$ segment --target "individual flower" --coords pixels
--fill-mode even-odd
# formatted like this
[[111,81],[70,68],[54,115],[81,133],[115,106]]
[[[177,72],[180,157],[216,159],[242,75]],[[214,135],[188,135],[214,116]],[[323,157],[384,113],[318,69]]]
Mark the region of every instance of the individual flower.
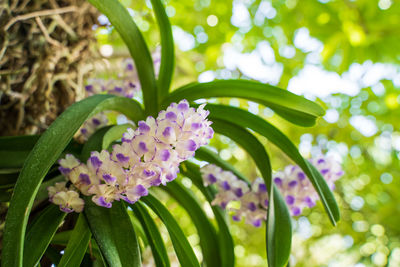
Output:
[[76,167],[80,164],[80,161],[77,159],[71,154],[67,154],[65,158],[60,160],[59,163],[60,165],[59,169],[62,174],[66,175],[71,172],[72,169]]
[[75,211],[76,212],[82,212],[84,207],[84,200],[79,197],[79,193],[74,190],[66,188],[66,182],[61,182],[56,184],[53,186],[49,186],[48,188],[49,200],[53,203],[59,206],[61,211],[68,213]]
[[50,201],[52,200],[54,195],[60,192],[67,192],[68,190],[68,188],[66,186],[66,182],[57,182],[59,183],[55,183],[54,186],[50,186],[47,188],[48,192],[48,194]]
[[205,187],[206,186],[208,186],[214,184],[218,181],[217,178],[222,170],[222,169],[217,166],[213,164],[208,164],[204,166],[200,169]]
[[[165,111],[161,111],[157,118],[149,117],[144,121],[139,121],[137,129],[128,129],[123,136],[121,144],[113,145],[111,153],[104,149],[100,152],[92,152],[86,163],[81,163],[71,155],[66,155],[66,158],[59,161],[59,169],[80,193],[87,196],[92,196],[92,201],[98,205],[109,208],[115,200],[123,200],[133,204],[147,194],[150,187],[168,183],[176,178],[179,171],[179,164],[183,161],[194,155],[195,150],[206,144],[213,135],[213,131],[211,127],[211,122],[207,120],[208,111],[204,111],[204,104],[196,109],[189,107],[187,100],[182,100],[178,104],[172,103]],[[242,195],[246,189],[244,185],[239,182],[233,182],[232,187],[236,188],[235,195]]]

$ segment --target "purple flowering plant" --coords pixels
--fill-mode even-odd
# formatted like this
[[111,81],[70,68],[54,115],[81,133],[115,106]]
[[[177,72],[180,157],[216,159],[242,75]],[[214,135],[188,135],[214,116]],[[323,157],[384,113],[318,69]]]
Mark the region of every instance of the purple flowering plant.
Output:
[[[343,174],[339,164],[332,159],[323,156],[309,161],[303,158],[288,137],[266,120],[243,109],[217,104],[198,105],[194,102],[199,99],[230,97],[246,99],[270,108],[283,119],[300,126],[310,127],[325,112],[318,104],[271,85],[247,80],[220,80],[204,83],[193,83],[174,89],[170,88],[174,66],[174,46],[171,27],[161,0],[150,0],[160,29],[161,45],[161,57],[155,63],[139,30],[129,13],[117,0],[88,0],[106,16],[129,48],[133,61],[127,64],[125,72],[119,81],[106,81],[92,80],[86,87],[88,97],[72,105],[40,136],[6,137],[0,139],[0,149],[10,155],[9,163],[1,165],[3,178],[0,194],[9,204],[4,233],[1,260],[3,266],[37,266],[44,259],[58,266],[80,266],[83,259],[99,266],[141,266],[144,250],[149,246],[156,266],[170,266],[170,260],[158,227],[151,215],[150,210],[159,217],[167,229],[180,266],[235,266],[234,245],[226,215],[231,214],[234,221],[243,220],[257,227],[266,227],[266,251],[269,267],[286,266],[290,255],[292,231],[291,217],[300,215],[305,207],[312,208],[320,199],[333,226],[341,217],[332,191],[336,180]],[[242,147],[254,161],[261,176],[251,181],[206,146],[215,133],[228,137]],[[187,211],[200,237],[201,261],[197,257],[178,223],[168,209],[158,198],[156,187],[163,190]],[[273,174],[268,153],[254,133],[265,137],[283,151],[295,164]],[[206,215],[196,196],[179,182],[182,176],[189,178],[212,207],[216,224]],[[125,115],[129,123],[122,125],[110,125],[106,115],[111,111]],[[139,89],[142,93],[143,105],[132,98]],[[201,167],[195,163],[194,158],[208,164]],[[145,237],[136,235],[140,231]],[[68,221],[68,225],[59,226]]]

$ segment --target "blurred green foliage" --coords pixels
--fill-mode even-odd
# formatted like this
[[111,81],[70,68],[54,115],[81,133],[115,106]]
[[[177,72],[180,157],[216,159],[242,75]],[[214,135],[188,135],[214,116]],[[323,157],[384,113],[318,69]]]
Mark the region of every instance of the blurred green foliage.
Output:
[[[292,251],[291,266],[400,266],[400,130],[398,121],[400,97],[400,2],[393,0],[344,0],[340,0],[232,1],[191,0],[187,1],[166,1],[167,11],[173,26],[177,57],[174,87],[197,79],[228,78],[254,78],[239,61],[227,67],[227,51],[232,48],[235,52],[236,60],[246,60],[252,53],[259,58],[262,66],[270,67],[271,73],[263,72],[260,80],[276,80],[275,84],[283,88],[290,87],[290,81],[308,67],[313,66],[309,83],[316,82],[320,91],[329,90],[324,93],[307,90],[308,82],[301,84],[307,97],[316,98],[328,110],[327,115],[312,128],[302,128],[290,125],[275,115],[270,109],[237,99],[221,99],[217,101],[248,109],[263,116],[280,128],[298,145],[303,155],[311,156],[319,152],[330,153],[342,159],[346,174],[337,184],[336,196],[341,207],[342,219],[337,228],[331,226],[320,205],[295,220],[295,232]],[[264,230],[251,228],[243,223],[232,223],[231,227],[236,243],[237,266],[262,266],[266,264],[264,246]],[[123,0],[124,4],[132,8],[132,15],[151,47],[155,49],[159,42],[158,29],[151,11],[150,2]],[[212,145],[218,149],[221,157],[228,160],[249,177],[254,178],[258,175],[253,163],[242,150],[227,138],[221,137],[214,140]],[[114,50],[112,58],[129,56],[123,43],[113,29],[100,20],[104,24],[96,29],[100,47],[111,44]],[[198,237],[183,210],[176,205],[176,214],[182,214],[180,221],[194,246],[198,248]],[[291,162],[278,150],[273,148],[272,164],[276,171]],[[338,82],[326,88],[330,81],[314,68],[334,76],[336,81],[350,82],[351,86]],[[185,185],[193,189],[189,181],[183,180]],[[270,146],[266,140],[261,138],[266,146]],[[260,49],[261,44],[268,49]]]

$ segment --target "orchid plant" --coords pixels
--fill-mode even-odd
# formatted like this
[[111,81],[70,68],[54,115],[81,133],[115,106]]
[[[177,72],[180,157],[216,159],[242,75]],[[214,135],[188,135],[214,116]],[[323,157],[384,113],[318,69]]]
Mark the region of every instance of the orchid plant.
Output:
[[[236,221],[243,219],[257,227],[266,227],[266,248],[269,267],[287,266],[290,254],[292,230],[291,216],[298,216],[304,207],[312,207],[320,199],[333,225],[340,219],[339,210],[331,190],[342,173],[340,166],[333,159],[322,157],[309,161],[303,158],[291,140],[266,120],[243,109],[219,104],[198,105],[195,101],[199,99],[230,97],[247,99],[268,107],[285,120],[300,126],[311,126],[325,112],[318,104],[271,85],[247,80],[221,80],[204,83],[193,83],[171,90],[170,86],[174,67],[174,45],[170,23],[161,0],[151,0],[159,28],[161,40],[161,57],[158,75],[155,75],[154,64],[145,41],[129,13],[118,0],[88,0],[101,12],[106,15],[129,49],[137,70],[138,85],[122,82],[111,91],[95,90],[95,82],[85,88],[92,95],[73,104],[40,136],[4,137],[0,139],[0,154],[8,156],[0,160],[1,174],[0,195],[9,205],[5,226],[1,259],[2,266],[38,266],[44,258],[58,266],[80,266],[84,257],[97,266],[141,266],[144,245],[150,246],[156,266],[170,266],[170,260],[158,227],[151,215],[150,210],[158,216],[166,227],[181,266],[234,266],[235,262],[233,240],[229,230],[228,213],[233,211],[232,219]],[[206,147],[214,132],[228,137],[244,149],[253,159],[261,176],[252,182],[212,150]],[[178,223],[168,209],[158,198],[154,186],[163,189],[187,211],[199,234],[202,257],[199,261]],[[268,153],[254,133],[265,137],[283,151],[296,164],[273,174]],[[180,183],[177,173],[190,179],[204,197],[211,205],[216,225],[206,214],[195,195]],[[124,114],[131,123],[120,125],[106,125],[107,121],[94,116],[102,112],[111,110]],[[133,88],[140,88],[143,96],[142,104],[133,99]],[[77,132],[82,135],[83,145],[72,139]],[[59,226],[68,219],[71,225],[65,228]],[[196,164],[195,158],[209,164],[204,166]],[[139,230],[144,233],[144,240],[136,234]],[[240,206],[230,207],[232,202],[238,202]],[[133,224],[132,217],[139,223]]]

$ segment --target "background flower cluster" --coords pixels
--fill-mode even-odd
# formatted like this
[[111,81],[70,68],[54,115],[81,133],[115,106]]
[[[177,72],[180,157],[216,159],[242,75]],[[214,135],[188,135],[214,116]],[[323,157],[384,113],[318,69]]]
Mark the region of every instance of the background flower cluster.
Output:
[[[110,94],[123,97],[132,98],[138,94],[141,89],[136,68],[132,59],[128,58],[122,62],[122,69],[118,68],[119,72],[116,79],[108,79],[94,78],[88,79],[87,84],[85,87],[85,98],[97,94]],[[116,112],[110,111],[105,111],[97,114],[86,121],[79,130],[75,138],[81,142],[87,141],[90,136],[97,130],[109,124],[109,117],[115,116]],[[160,50],[158,47],[155,52],[152,54],[154,67],[156,76],[158,75],[160,64]],[[130,120],[129,122],[134,125]]]
[[[213,164],[208,164],[201,168],[202,176],[205,186],[214,185],[218,188],[218,192],[213,200],[212,205],[218,205],[224,209],[229,209],[233,211],[232,220],[239,221],[244,217],[247,223],[257,227],[261,226],[261,222],[266,219],[267,215],[268,201],[268,193],[267,188],[262,178],[257,177],[250,185],[238,178],[231,171],[225,171],[219,167]],[[316,202],[319,198],[310,181],[300,167],[295,165],[290,165],[273,175],[273,182],[278,188],[290,210],[292,216],[296,216],[300,215],[305,207],[311,208],[316,205]],[[316,158],[311,159],[310,163],[314,165],[322,175],[332,191],[335,187],[334,183],[344,174],[340,164],[334,158],[330,157],[321,156]],[[233,205],[227,206],[233,202],[239,202],[239,205]]]

